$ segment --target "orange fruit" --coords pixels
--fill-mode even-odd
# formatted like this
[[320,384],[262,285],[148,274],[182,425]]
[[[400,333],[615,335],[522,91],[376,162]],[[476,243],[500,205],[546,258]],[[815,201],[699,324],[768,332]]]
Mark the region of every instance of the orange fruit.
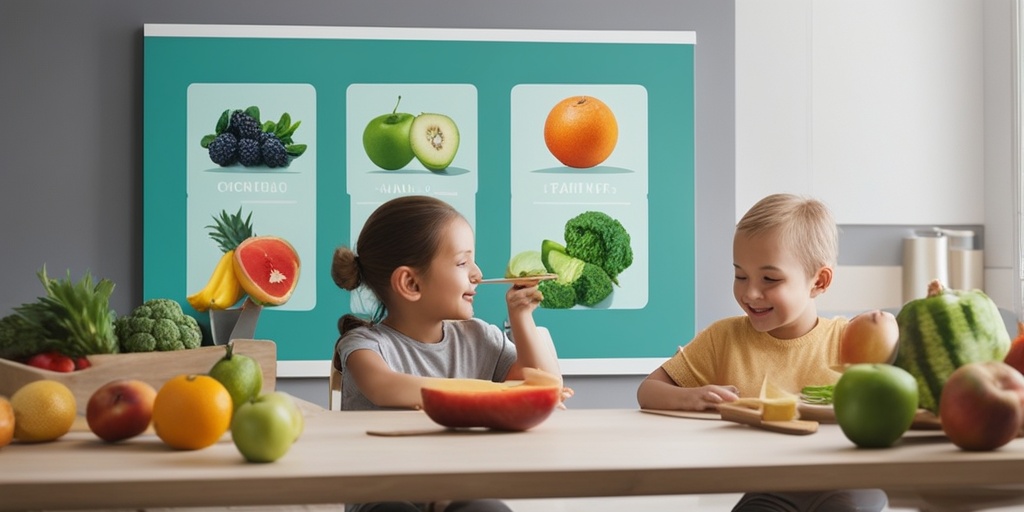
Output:
[[14,412],[12,405],[6,397],[0,396],[0,447],[6,446],[12,441],[13,437],[15,421]]
[[610,156],[617,143],[618,127],[614,114],[606,104],[597,98],[586,96],[574,96],[566,98],[555,105],[546,118],[544,129],[545,142],[550,152],[564,165],[575,168],[590,168],[602,163]]
[[219,381],[207,375],[193,374],[182,374],[168,380],[160,388],[154,401],[152,415],[152,425],[158,437],[166,444],[176,449],[187,450],[196,450],[210,446],[218,441],[229,429],[233,408],[232,398],[228,391]]
[[18,389],[11,397],[10,402],[14,415],[14,439],[26,442],[37,442],[52,441],[66,434],[71,428],[77,415],[77,405],[72,391],[62,382],[46,379],[31,382]]

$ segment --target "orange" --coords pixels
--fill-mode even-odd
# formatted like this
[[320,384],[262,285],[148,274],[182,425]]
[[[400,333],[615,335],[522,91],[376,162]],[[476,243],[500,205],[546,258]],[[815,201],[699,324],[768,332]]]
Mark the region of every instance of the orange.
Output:
[[5,397],[0,396],[0,447],[6,446],[12,441],[13,437],[15,421],[14,412],[12,405]]
[[54,380],[44,379],[31,382],[20,387],[12,396],[10,402],[14,415],[14,439],[26,442],[37,442],[52,441],[66,434],[71,428],[77,415],[77,405],[72,391],[64,384]]
[[618,126],[614,114],[606,104],[597,98],[586,96],[574,96],[562,100],[552,108],[546,119],[544,129],[545,142],[550,152],[564,165],[575,168],[590,168],[604,162],[611,154],[617,144]]
[[157,435],[164,443],[176,449],[187,450],[195,450],[207,447],[217,442],[229,429],[233,408],[232,398],[228,391],[219,381],[207,375],[191,374],[182,374],[168,380],[160,388],[154,401],[152,415],[152,424]]

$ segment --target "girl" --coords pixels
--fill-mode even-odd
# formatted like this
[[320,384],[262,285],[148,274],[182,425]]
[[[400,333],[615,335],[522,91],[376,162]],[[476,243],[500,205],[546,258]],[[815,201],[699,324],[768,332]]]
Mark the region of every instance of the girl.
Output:
[[[349,247],[336,248],[330,273],[337,286],[350,291],[364,285],[380,301],[378,311],[369,322],[348,313],[339,319],[340,338],[334,355],[342,370],[342,409],[417,408],[421,403],[420,389],[425,383],[438,378],[473,378],[499,381],[523,379],[522,369],[530,366],[560,376],[556,353],[552,340],[536,327],[532,314],[542,297],[536,284],[513,286],[505,293],[512,335],[510,340],[499,327],[473,318],[473,301],[482,273],[474,261],[474,235],[467,220],[447,203],[427,196],[405,196],[385,202],[367,219],[357,241],[358,256]],[[380,503],[351,506],[347,510],[430,510],[430,504]],[[451,504],[446,510],[509,510],[503,503],[490,499]]]

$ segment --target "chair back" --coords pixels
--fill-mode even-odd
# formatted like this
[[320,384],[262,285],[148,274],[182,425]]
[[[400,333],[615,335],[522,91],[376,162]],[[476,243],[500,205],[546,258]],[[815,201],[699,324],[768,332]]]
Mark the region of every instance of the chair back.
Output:
[[342,366],[336,349],[334,351],[331,360],[331,365],[329,377],[329,396],[328,405],[329,410],[338,411],[342,410]]

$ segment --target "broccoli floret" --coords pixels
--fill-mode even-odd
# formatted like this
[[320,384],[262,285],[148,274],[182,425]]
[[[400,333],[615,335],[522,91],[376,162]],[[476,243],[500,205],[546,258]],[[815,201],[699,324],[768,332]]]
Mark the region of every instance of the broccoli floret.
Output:
[[53,341],[46,338],[44,331],[18,314],[11,314],[0,319],[0,358],[15,360],[23,358],[52,349],[54,345]]
[[196,348],[200,346],[202,339],[202,334],[197,321],[192,317],[184,313],[179,303],[170,299],[151,299],[136,308],[128,315],[119,318],[115,325],[121,351],[130,352],[169,351]]
[[576,292],[573,285],[556,280],[554,281],[542,281],[538,284],[538,288],[543,296],[540,306],[544,308],[557,309],[568,309],[576,306]]
[[566,253],[571,256],[601,267],[614,284],[618,284],[617,276],[632,264],[633,254],[630,244],[630,236],[619,221],[602,212],[594,211],[586,211],[567,221],[565,228]]
[[585,263],[583,269],[578,278],[574,281],[572,285],[575,291],[576,301],[580,304],[586,306],[591,307],[599,303],[605,299],[612,293],[613,289],[612,281],[608,274],[600,267],[589,263]]

